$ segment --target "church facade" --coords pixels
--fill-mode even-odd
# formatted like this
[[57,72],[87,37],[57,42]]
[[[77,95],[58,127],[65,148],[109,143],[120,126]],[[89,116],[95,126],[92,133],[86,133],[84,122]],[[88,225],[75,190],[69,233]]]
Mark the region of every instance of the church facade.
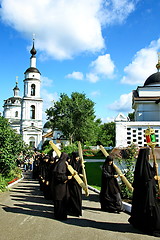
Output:
[[116,147],[125,147],[133,143],[141,147],[147,146],[145,136],[145,131],[149,126],[155,130],[156,139],[157,143],[157,146],[160,146],[160,71],[159,73],[160,67],[160,60],[158,60],[157,68],[157,72],[148,77],[145,82],[143,86],[138,86],[136,90],[133,90],[132,95],[132,107],[134,110],[135,117],[134,121],[129,121],[123,114],[119,114],[115,120],[116,126]]
[[42,131],[43,127],[42,122],[42,111],[43,101],[40,95],[41,80],[40,79],[41,74],[36,67],[36,50],[34,46],[34,41],[33,46],[30,52],[31,53],[30,62],[30,67],[25,71],[24,76],[24,92],[22,97],[19,96],[20,89],[18,88],[18,84],[16,81],[16,85],[13,90],[14,96],[4,100],[4,107],[3,116],[9,120],[11,127],[17,131],[17,133],[21,134],[25,142],[29,145],[35,148],[40,149],[42,144]]

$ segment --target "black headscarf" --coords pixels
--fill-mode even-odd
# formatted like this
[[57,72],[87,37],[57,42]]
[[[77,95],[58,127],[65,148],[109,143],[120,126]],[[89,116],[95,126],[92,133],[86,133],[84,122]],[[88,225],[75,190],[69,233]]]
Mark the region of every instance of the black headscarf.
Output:
[[70,163],[72,166],[78,173],[81,172],[81,166],[82,168],[81,163],[80,159],[78,160],[76,160],[77,156],[78,158],[79,156],[78,152],[72,152],[70,160]]

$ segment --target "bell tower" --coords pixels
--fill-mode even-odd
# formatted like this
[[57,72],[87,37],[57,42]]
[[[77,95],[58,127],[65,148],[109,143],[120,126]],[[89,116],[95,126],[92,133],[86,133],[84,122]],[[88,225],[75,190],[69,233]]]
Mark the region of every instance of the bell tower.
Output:
[[31,53],[30,62],[30,67],[25,71],[24,76],[24,94],[22,98],[22,105],[21,117],[20,132],[23,136],[23,140],[29,145],[36,148],[40,149],[41,147],[42,135],[42,107],[43,101],[40,97],[40,92],[41,82],[40,78],[41,74],[37,68],[36,67],[36,54],[37,52],[34,46],[34,38],[33,40],[33,44],[32,48],[30,52]]

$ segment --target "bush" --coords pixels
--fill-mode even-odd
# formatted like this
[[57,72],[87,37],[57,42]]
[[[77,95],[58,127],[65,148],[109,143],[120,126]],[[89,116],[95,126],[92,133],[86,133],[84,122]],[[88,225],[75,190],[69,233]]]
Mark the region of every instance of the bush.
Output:
[[8,120],[2,117],[0,117],[0,172],[4,177],[8,175],[12,169],[13,169],[16,167],[18,156],[19,156],[21,152],[26,151],[27,147],[23,140],[21,135],[16,133],[16,131],[11,128],[9,123]]
[[15,169],[11,169],[7,176],[2,176],[4,175],[0,174],[0,192],[3,192],[7,190],[7,188],[5,187],[7,187],[9,183],[15,179],[20,179],[22,176],[22,170],[18,167],[13,168]]
[[78,151],[78,147],[77,143],[73,143],[73,144],[66,146],[62,146],[62,147],[61,151],[64,152],[68,153],[66,154],[71,154],[73,152],[77,152]]
[[[136,145],[135,144],[131,144],[131,145],[121,151],[122,157],[123,158],[117,158],[118,163],[122,166],[123,163],[125,165],[124,170],[121,170],[127,179],[131,184],[132,185],[134,177],[134,170],[136,158],[138,153],[138,149]],[[131,199],[132,197],[132,193],[126,186],[122,181],[121,186],[121,193],[123,198],[126,198]],[[123,169],[123,167],[121,168]]]
[[2,192],[6,191],[6,186],[8,185],[7,181],[2,175],[1,173],[0,176],[0,192]]

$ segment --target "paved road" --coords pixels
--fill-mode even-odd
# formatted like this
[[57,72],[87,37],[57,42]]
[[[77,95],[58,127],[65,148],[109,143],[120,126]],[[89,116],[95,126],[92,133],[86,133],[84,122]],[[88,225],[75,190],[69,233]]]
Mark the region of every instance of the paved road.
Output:
[[145,235],[133,228],[128,222],[129,215],[126,213],[117,214],[111,213],[107,213],[100,211],[99,199],[97,194],[91,191],[89,197],[83,196],[83,216],[79,218],[69,216],[67,220],[62,222],[54,219],[53,210],[54,212],[52,201],[45,200],[39,189],[39,185],[38,182],[31,179],[29,174],[26,174],[24,179],[20,182],[12,187],[9,192],[0,193],[0,240],[73,240],[100,240],[104,239],[113,240],[147,240],[158,239],[155,237]]

